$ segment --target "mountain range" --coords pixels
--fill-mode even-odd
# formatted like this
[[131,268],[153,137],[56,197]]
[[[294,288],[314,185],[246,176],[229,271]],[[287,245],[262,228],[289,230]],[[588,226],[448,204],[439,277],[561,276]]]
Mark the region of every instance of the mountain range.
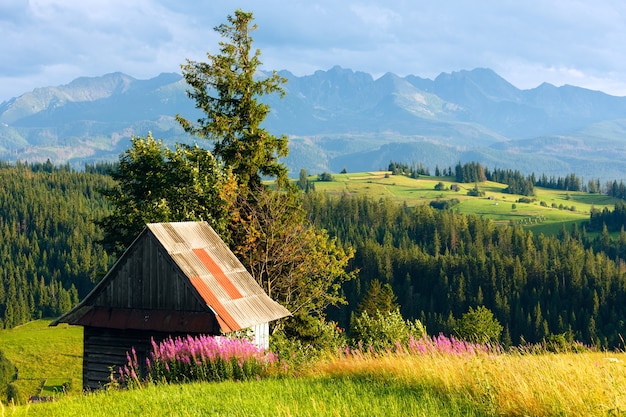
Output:
[[[284,161],[295,176],[302,167],[310,173],[377,170],[386,168],[390,161],[421,164],[433,170],[436,165],[443,168],[474,160],[490,168],[516,169],[520,172],[563,176],[573,172],[585,179],[619,180],[626,177],[626,98],[568,85],[560,87],[545,83],[533,89],[520,90],[490,69],[481,68],[441,74],[432,80],[411,75],[403,77],[388,73],[376,79],[369,74],[336,66],[326,71],[317,71],[311,75],[297,76],[285,70],[279,73],[287,79],[284,99],[275,95],[263,98],[272,109],[264,125],[272,134],[287,134],[291,153]],[[80,169],[85,163],[116,160],[129,145],[132,135],[145,136],[150,132],[168,144],[194,141],[178,125],[174,118],[177,113],[194,120],[200,115],[186,93],[187,87],[181,74],[168,73],[146,80],[138,80],[121,72],[95,77],[83,77],[61,86],[38,88],[0,104],[0,160],[15,161],[67,163]]]

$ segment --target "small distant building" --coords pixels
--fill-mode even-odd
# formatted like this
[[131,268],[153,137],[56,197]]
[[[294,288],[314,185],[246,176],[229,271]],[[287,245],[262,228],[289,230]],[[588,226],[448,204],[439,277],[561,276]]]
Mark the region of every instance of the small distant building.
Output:
[[64,323],[84,326],[83,389],[98,389],[110,380],[111,370],[126,364],[126,355],[134,346],[140,363],[144,363],[151,350],[151,340],[160,341],[168,337],[207,334],[212,336],[250,328],[256,345],[267,348],[269,336],[269,322],[288,316],[290,312],[269,298],[229,248],[206,222],[149,223],[102,280],[76,307],[53,322],[51,326]]

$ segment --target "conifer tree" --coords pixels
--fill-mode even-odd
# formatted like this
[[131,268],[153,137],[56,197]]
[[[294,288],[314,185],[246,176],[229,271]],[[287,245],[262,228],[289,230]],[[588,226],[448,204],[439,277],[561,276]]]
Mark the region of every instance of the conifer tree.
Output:
[[365,312],[371,316],[375,316],[376,312],[385,313],[389,313],[398,309],[397,298],[393,291],[392,286],[388,283],[383,284],[377,279],[373,279],[368,290],[359,304],[357,308],[357,313],[361,314]]
[[188,60],[182,67],[183,76],[192,89],[188,91],[188,96],[196,101],[196,107],[205,114],[194,123],[178,115],[177,119],[186,132],[196,136],[208,139],[214,142],[213,153],[232,169],[240,184],[248,191],[258,189],[261,185],[262,176],[276,178],[281,185],[287,185],[287,167],[278,160],[288,154],[287,139],[286,135],[274,136],[260,126],[270,111],[269,106],[259,101],[260,97],[273,93],[285,94],[281,85],[287,81],[275,71],[268,77],[256,78],[260,64],[260,50],[252,51],[252,41],[251,32],[258,28],[253,22],[253,13],[236,10],[234,16],[228,16],[228,23],[220,25],[214,29],[225,39],[220,44],[220,53],[215,55],[207,52],[207,62],[199,62]]

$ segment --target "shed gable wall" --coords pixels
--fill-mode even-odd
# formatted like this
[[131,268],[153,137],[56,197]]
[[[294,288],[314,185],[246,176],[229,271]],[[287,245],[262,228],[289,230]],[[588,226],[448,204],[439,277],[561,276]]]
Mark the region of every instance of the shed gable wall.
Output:
[[188,281],[157,241],[150,234],[145,234],[141,240],[128,252],[116,267],[108,283],[97,295],[93,301],[93,305],[117,308],[152,309],[186,311],[206,311],[206,307],[201,304],[196,292],[192,288]]

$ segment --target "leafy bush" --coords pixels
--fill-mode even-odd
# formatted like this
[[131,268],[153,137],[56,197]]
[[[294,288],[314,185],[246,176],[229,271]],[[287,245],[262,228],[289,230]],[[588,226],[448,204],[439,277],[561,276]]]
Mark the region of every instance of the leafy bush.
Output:
[[322,318],[316,317],[309,314],[298,314],[286,320],[282,329],[284,336],[291,340],[298,340],[305,346],[312,350],[321,351],[334,351],[346,343],[345,336],[335,322],[327,321]]
[[434,187],[435,190],[446,190],[447,188],[444,183],[440,181]]
[[332,182],[334,179],[331,173],[327,172],[325,172],[323,173],[318,175],[318,181],[325,182]]
[[462,315],[461,319],[457,320],[454,325],[454,331],[458,337],[464,340],[476,343],[495,343],[499,342],[503,328],[490,310],[483,306],[479,306],[475,309],[470,307],[468,312]]
[[573,334],[555,334],[547,336],[543,343],[543,347],[546,351],[556,353],[581,353],[589,351],[589,348],[585,346],[581,343],[577,341],[573,340]]
[[426,330],[422,323],[418,320],[412,321],[404,320],[398,309],[394,311],[385,313],[377,311],[375,315],[371,316],[365,311],[359,316],[353,318],[351,328],[352,340],[353,346],[360,346],[377,351],[385,351],[398,345],[407,346],[410,340],[423,338],[426,334]]
[[7,399],[9,403],[18,404],[27,404],[28,399],[20,389],[17,384],[13,382],[7,385],[6,391],[7,395]]
[[275,353],[280,365],[281,370],[290,373],[299,372],[303,369],[313,364],[316,359],[329,352],[335,352],[344,347],[346,343],[346,336],[337,326],[336,322],[329,322],[317,317],[309,315],[297,315],[286,320],[283,327],[272,334],[270,341],[270,350]]
[[468,196],[482,197],[485,196],[485,192],[479,189],[477,185],[475,185],[475,187],[469,190],[467,193]]
[[456,198],[451,198],[453,199],[445,200],[438,200],[432,201],[428,204],[432,207],[439,210],[444,210],[449,209],[454,206],[459,204],[460,200]]

